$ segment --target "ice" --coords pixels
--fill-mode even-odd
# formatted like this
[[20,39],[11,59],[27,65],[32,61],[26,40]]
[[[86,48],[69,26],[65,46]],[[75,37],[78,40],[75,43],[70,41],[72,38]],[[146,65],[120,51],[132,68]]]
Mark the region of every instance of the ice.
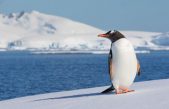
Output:
[[169,79],[165,79],[161,80],[158,80],[139,82],[133,84],[131,88],[135,90],[135,92],[126,93],[126,94],[117,95],[112,92],[113,93],[105,94],[104,94],[99,93],[108,87],[108,86],[99,87],[83,89],[68,91],[59,92],[51,93],[44,94],[31,96],[12,99],[10,100],[0,101],[0,108],[5,109],[168,109],[169,107],[169,96],[168,91],[169,93],[169,87],[168,82],[169,84]]

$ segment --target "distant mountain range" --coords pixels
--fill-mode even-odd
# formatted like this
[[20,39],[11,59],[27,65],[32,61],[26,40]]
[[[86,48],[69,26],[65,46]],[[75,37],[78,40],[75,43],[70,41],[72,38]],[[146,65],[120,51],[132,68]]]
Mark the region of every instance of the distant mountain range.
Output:
[[[17,13],[12,13],[8,15],[6,15],[0,14],[0,50],[15,50],[50,51],[68,51],[66,52],[73,51],[92,51],[108,51],[110,46],[110,42],[108,39],[100,38],[97,37],[97,34],[104,33],[104,31],[88,25],[65,18],[51,15],[47,15],[36,11],[33,11],[29,13],[25,12]],[[149,49],[158,50],[169,50],[169,33],[150,32],[136,31],[119,31],[121,32],[132,42],[136,50],[151,50]]]

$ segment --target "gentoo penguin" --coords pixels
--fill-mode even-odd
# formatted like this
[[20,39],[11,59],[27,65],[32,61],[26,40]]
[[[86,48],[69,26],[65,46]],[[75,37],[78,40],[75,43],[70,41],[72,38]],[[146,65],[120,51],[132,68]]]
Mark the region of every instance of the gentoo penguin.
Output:
[[120,94],[130,92],[135,90],[130,90],[129,88],[132,84],[133,83],[136,76],[136,74],[140,75],[140,65],[138,61],[133,47],[131,43],[125,37],[125,36],[118,31],[115,30],[114,32],[108,31],[108,32],[104,34],[100,34],[97,36],[110,39],[111,43],[111,46],[108,59],[109,69],[109,74],[112,82],[112,86],[101,93],[105,93],[110,92],[114,90],[116,94]]

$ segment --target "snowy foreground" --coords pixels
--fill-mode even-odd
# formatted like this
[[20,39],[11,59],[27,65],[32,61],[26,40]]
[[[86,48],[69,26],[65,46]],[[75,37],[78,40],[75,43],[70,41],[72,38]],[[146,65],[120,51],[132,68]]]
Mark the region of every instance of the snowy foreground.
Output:
[[135,92],[128,93],[120,95],[115,95],[114,93],[106,94],[100,94],[100,92],[106,88],[108,87],[100,87],[94,88],[84,89],[69,91],[60,92],[45,94],[32,96],[13,99],[4,101],[0,101],[0,109],[168,109],[169,107],[169,96],[168,91],[169,93],[169,87],[168,82],[169,84],[169,79],[166,79],[162,80],[156,80],[152,81],[142,82],[135,83],[132,87],[135,91]]

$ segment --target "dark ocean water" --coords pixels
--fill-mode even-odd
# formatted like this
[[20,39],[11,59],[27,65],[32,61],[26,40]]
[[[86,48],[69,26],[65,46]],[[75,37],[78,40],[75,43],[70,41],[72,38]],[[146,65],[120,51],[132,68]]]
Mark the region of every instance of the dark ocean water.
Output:
[[[107,55],[99,54],[49,54],[43,55],[37,54],[33,54],[26,52],[0,52],[0,100],[9,99],[23,96],[53,92],[69,90],[76,89],[93,87],[100,86],[109,85],[110,83],[107,67]],[[136,81],[143,81],[169,78],[169,52],[165,51],[155,52],[155,51],[147,54],[137,54],[140,61],[141,67],[141,76],[136,78]]]

